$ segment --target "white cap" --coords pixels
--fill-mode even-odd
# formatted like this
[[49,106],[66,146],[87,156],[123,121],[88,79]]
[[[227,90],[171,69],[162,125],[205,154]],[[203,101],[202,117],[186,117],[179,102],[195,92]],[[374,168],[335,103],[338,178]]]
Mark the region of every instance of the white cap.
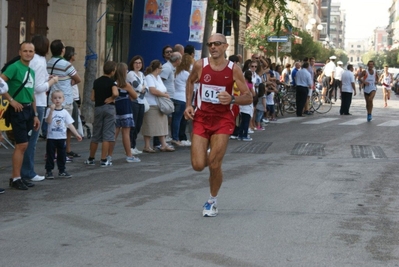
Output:
[[342,61],[338,61],[337,64],[339,65],[343,65],[343,62]]
[[329,59],[335,60],[337,57],[335,56],[331,56]]
[[0,76],[0,94],[4,94],[8,92],[8,85]]

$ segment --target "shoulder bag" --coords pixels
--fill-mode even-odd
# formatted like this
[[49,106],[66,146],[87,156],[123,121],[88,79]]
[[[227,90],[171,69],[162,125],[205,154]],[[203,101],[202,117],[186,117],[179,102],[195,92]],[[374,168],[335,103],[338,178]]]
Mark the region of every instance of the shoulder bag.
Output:
[[169,115],[174,112],[174,104],[170,98],[164,97],[156,97],[156,101],[159,108],[162,113],[166,115]]

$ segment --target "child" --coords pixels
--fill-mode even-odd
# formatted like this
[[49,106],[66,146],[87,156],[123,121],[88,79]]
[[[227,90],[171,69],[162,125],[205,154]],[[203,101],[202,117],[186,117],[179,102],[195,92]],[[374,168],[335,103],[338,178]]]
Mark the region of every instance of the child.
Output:
[[61,106],[64,101],[64,95],[62,91],[58,90],[54,90],[51,95],[51,100],[53,104],[47,110],[45,117],[48,125],[46,150],[47,156],[45,168],[46,170],[45,179],[55,179],[53,174],[55,153],[57,150],[57,164],[59,172],[58,177],[61,178],[70,178],[73,176],[65,171],[66,155],[66,149],[67,127],[75,135],[77,140],[81,142],[82,138],[73,125],[73,120],[70,114]]
[[255,120],[256,126],[257,127],[256,130],[264,130],[264,129],[261,125],[262,118],[265,112],[267,111],[266,106],[266,102],[265,85],[264,83],[260,83],[258,89],[258,95],[257,93],[258,98],[258,102],[256,106],[256,116]]
[[275,109],[274,96],[277,91],[275,88],[276,87],[268,87],[266,97],[266,104],[267,114],[269,118],[270,121],[274,121],[278,120],[275,118]]
[[[238,136],[239,140],[246,141],[253,141],[251,140],[253,139],[248,136],[248,131],[250,123],[251,118],[253,115],[253,105],[252,103],[249,105],[240,105],[240,109],[241,121]],[[244,72],[244,77],[246,81],[246,83],[253,97],[255,94],[253,87],[252,78],[252,72],[248,70]]]
[[116,71],[117,62],[111,61],[107,61],[103,67],[103,75],[94,81],[91,96],[91,100],[95,102],[93,129],[93,135],[91,140],[89,158],[84,163],[88,165],[95,165],[95,155],[98,147],[98,143],[102,143],[101,160],[100,167],[107,167],[112,165],[112,159],[110,155],[111,146],[115,141],[115,104],[114,102],[119,94],[117,86],[115,82],[112,78]]

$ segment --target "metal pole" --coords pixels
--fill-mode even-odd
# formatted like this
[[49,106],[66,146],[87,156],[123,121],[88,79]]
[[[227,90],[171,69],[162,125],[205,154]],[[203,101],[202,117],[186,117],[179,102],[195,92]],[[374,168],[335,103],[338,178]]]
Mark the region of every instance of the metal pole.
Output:
[[276,57],[275,62],[277,65],[278,53],[278,46],[279,42],[276,42]]

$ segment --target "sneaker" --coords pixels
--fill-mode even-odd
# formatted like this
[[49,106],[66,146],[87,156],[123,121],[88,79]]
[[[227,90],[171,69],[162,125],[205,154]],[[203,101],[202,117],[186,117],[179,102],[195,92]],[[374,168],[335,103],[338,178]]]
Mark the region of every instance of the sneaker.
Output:
[[171,142],[173,139],[171,137],[167,136],[165,138],[166,143],[167,142]]
[[372,116],[373,115],[369,114],[367,116],[367,120],[369,123],[372,119]]
[[76,157],[80,157],[82,156],[72,151],[69,152],[67,152],[66,155],[73,158]]
[[263,127],[258,127],[256,128],[258,131],[262,131],[266,129]]
[[159,145],[155,146],[156,149],[159,150],[161,149],[162,145]]
[[32,183],[28,180],[23,178],[21,178],[22,182],[26,185],[25,186],[29,187],[33,187],[36,185]]
[[112,156],[108,155],[106,158],[112,165]]
[[69,157],[68,155],[66,158],[66,163],[70,163],[73,162],[73,158]]
[[92,160],[86,159],[88,160],[84,161],[84,164],[89,165],[95,165],[95,160],[94,159]]
[[28,187],[23,183],[22,179],[18,179],[14,181],[12,180],[14,179],[10,178],[9,186],[15,189],[20,190],[28,190]]
[[34,176],[31,180],[30,178],[31,181],[36,182],[43,181],[45,178],[45,176],[35,175],[37,176]]
[[0,194],[6,193],[4,192],[6,191],[2,188],[0,188]]
[[48,179],[54,179],[54,175],[53,175],[52,171],[48,171],[47,173],[46,171],[45,178]]
[[131,148],[131,152],[134,156],[135,155],[141,154],[144,153],[136,148]]
[[238,136],[232,135],[230,137],[231,140],[237,140],[238,138]]
[[184,146],[191,146],[191,142],[188,140],[184,140],[180,142],[182,143],[181,144]]
[[262,122],[267,123],[269,123],[269,120],[267,118],[265,119],[266,118],[262,119]]
[[209,203],[208,201],[204,204],[203,209],[203,217],[214,217],[218,214],[218,210],[214,203]]
[[248,129],[248,133],[250,134],[254,133],[254,130],[250,129]]
[[130,163],[134,163],[141,162],[141,160],[137,157],[131,156],[133,157],[126,157],[126,162]]
[[101,165],[100,163],[101,167],[105,167],[112,166],[112,162],[111,162],[107,159],[106,161],[102,161],[101,159]]
[[247,141],[248,142],[254,140],[252,138],[248,137],[244,137],[239,139],[242,141]]
[[64,171],[65,172],[58,173],[58,177],[61,178],[72,178],[72,174],[71,176],[68,172]]

